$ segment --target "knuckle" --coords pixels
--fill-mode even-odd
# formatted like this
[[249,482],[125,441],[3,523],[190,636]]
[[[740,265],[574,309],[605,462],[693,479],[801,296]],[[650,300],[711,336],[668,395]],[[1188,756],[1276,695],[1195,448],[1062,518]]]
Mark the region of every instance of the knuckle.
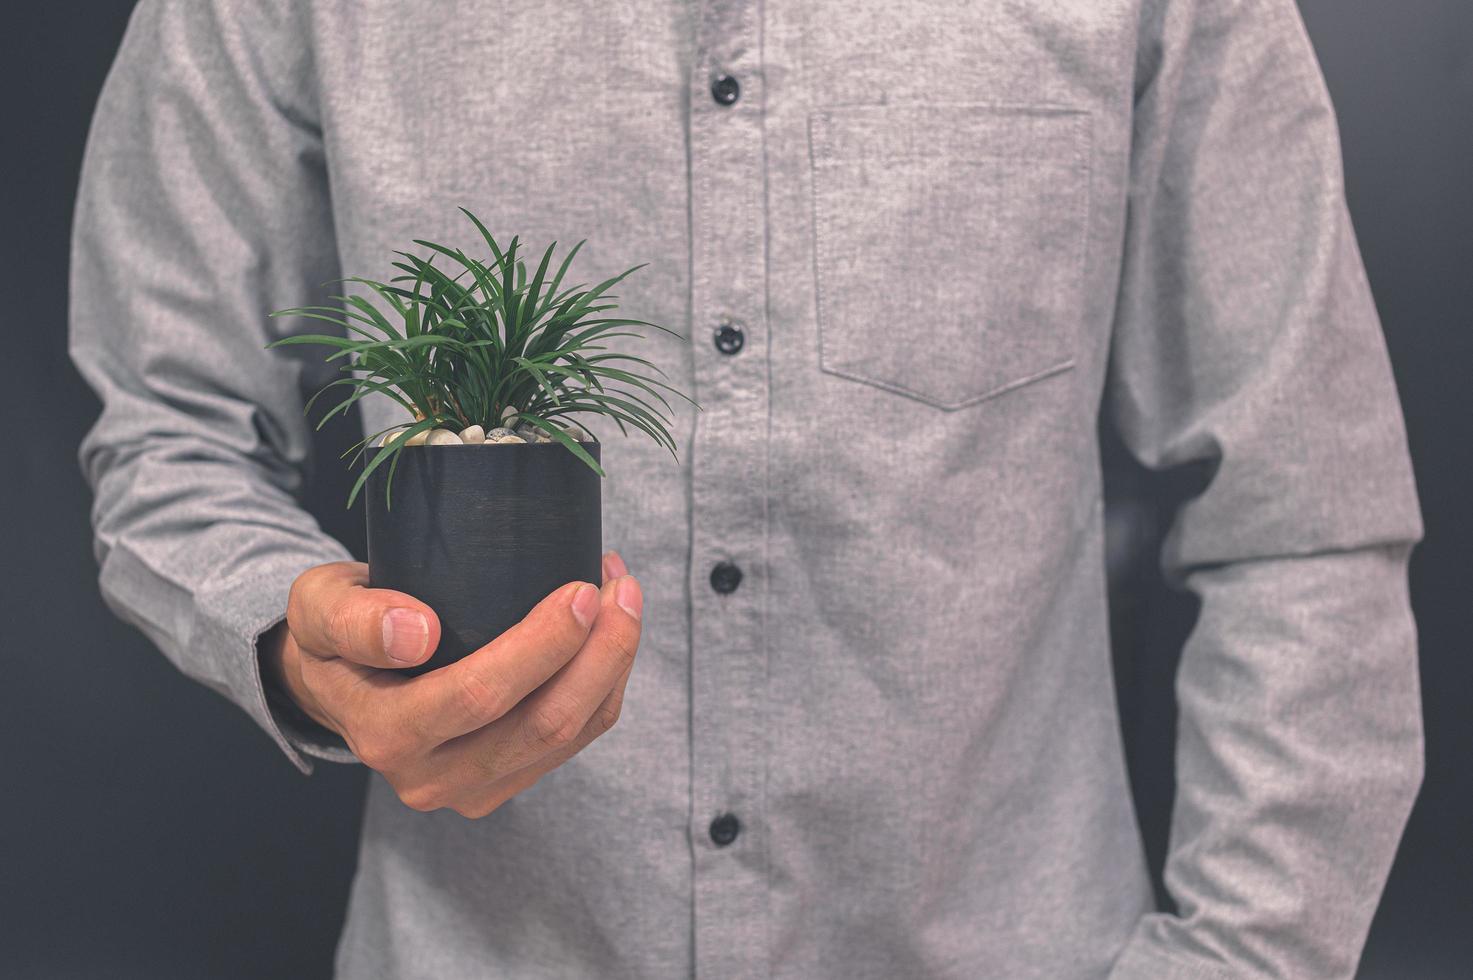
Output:
[[405,758],[399,740],[376,735],[364,736],[355,739],[354,748],[355,755],[368,767],[381,772],[395,768]]
[[638,634],[635,630],[624,628],[611,631],[607,639],[607,647],[611,655],[620,667],[626,669],[634,662],[637,652],[639,639]]
[[350,602],[338,602],[331,608],[327,621],[328,639],[332,645],[334,654],[348,659],[352,651],[352,632],[354,608]]
[[456,696],[460,710],[468,719],[490,721],[501,716],[506,711],[505,696],[488,678],[470,670],[460,672],[456,685]]
[[528,725],[532,740],[537,744],[549,749],[557,749],[567,746],[576,738],[581,728],[578,717],[570,705],[548,699],[537,705],[530,714]]
[[458,805],[455,810],[468,819],[480,819],[492,813],[516,796],[537,783],[541,777],[541,772],[517,778],[513,783],[495,791],[486,797]]
[[501,800],[459,804],[451,808],[459,815],[469,820],[478,820],[487,816],[498,808]]
[[615,699],[599,707],[590,721],[595,736],[603,734],[612,729],[619,720],[622,709],[622,699]]
[[416,786],[397,791],[400,799],[403,804],[413,810],[420,812],[431,812],[443,808],[447,805],[437,786]]
[[367,742],[360,740],[354,745],[354,753],[363,764],[377,771],[382,771],[387,768],[387,760],[375,742]]
[[308,578],[312,570],[308,569],[294,580],[289,588],[287,604],[287,619],[289,623],[295,623],[300,621],[303,613],[303,605],[305,601],[304,592]]

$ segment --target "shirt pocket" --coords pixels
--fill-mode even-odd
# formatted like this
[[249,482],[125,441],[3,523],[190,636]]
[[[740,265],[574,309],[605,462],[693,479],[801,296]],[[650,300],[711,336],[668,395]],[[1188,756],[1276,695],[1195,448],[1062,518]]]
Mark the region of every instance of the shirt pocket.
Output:
[[820,365],[824,371],[902,394],[947,411],[963,408],[1072,368],[1081,317],[1090,153],[1089,114],[1062,107],[930,104],[827,108],[809,114]]

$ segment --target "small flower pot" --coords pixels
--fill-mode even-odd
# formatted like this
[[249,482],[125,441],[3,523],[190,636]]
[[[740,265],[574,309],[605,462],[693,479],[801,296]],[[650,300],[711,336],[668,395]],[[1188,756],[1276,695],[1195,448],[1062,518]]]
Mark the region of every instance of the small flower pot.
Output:
[[[560,444],[517,444],[407,447],[402,451],[388,498],[390,460],[372,473],[365,488],[370,587],[402,591],[428,604],[439,616],[442,631],[439,646],[428,662],[403,673],[416,674],[457,661],[513,626],[551,592],[572,580],[601,583],[601,477]],[[601,447],[591,441],[582,445],[596,461]]]

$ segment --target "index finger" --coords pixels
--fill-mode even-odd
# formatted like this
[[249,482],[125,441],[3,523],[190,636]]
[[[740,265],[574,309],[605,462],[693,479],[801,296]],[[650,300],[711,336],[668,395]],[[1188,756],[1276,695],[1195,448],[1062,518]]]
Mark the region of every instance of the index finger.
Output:
[[521,622],[459,661],[409,680],[404,686],[407,720],[412,730],[437,744],[481,728],[502,716],[565,665],[583,645],[600,607],[600,591],[590,583],[573,581],[544,598]]

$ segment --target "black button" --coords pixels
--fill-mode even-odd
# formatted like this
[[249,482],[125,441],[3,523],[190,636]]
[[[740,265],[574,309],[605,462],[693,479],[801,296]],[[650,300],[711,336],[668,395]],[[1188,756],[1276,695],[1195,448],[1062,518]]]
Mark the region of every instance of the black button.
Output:
[[718,847],[725,847],[734,842],[740,833],[740,822],[734,814],[726,813],[715,818],[710,824],[709,833],[712,840]]
[[726,322],[718,326],[714,332],[714,340],[716,348],[722,353],[730,355],[738,353],[744,345],[744,331],[734,323]]
[[728,594],[735,591],[741,582],[743,575],[739,567],[727,560],[714,565],[710,574],[710,584],[717,593]]
[[740,85],[736,78],[725,74],[718,74],[712,78],[711,89],[712,97],[720,105],[729,106],[735,103],[740,97]]

